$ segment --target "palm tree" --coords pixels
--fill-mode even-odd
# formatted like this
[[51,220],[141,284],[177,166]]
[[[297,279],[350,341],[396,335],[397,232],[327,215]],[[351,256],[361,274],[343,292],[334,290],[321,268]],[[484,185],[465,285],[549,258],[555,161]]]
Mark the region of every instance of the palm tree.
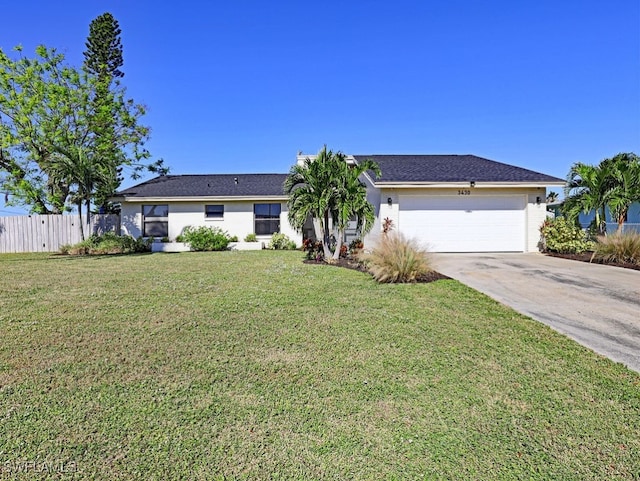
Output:
[[576,221],[580,213],[587,213],[591,211],[595,211],[595,225],[598,233],[603,234],[606,232],[606,224],[605,209],[607,202],[607,198],[611,183],[610,176],[607,170],[607,166],[602,164],[594,166],[579,162],[572,165],[567,178],[567,184],[565,188],[565,200],[562,211],[568,218]]
[[349,221],[355,217],[357,224],[357,229],[361,236],[365,235],[372,229],[375,218],[374,206],[368,202],[366,185],[360,179],[361,175],[368,171],[372,171],[376,177],[380,176],[379,166],[371,160],[367,159],[356,164],[348,164],[343,155],[339,166],[340,174],[335,197],[335,204],[334,222],[338,231],[336,247],[333,254],[333,260],[338,260],[346,227]]
[[[377,164],[368,160],[359,164],[349,165],[345,155],[340,152],[327,151],[326,144],[315,159],[306,158],[302,166],[297,164],[292,167],[284,185],[284,192],[289,195],[289,221],[294,228],[301,231],[307,219],[311,217],[316,238],[322,240],[324,259],[338,258],[347,222],[355,216],[365,233],[370,230],[374,219],[373,207],[366,199],[366,187],[359,179],[360,175],[366,171],[371,170],[378,176],[380,172]],[[333,228],[337,230],[335,250],[331,252],[331,237]]]
[[612,215],[616,220],[618,225],[617,232],[622,232],[624,222],[626,221],[628,210],[632,203],[640,201],[640,159],[634,153],[621,153],[611,159],[605,159],[602,163],[606,168],[610,176],[611,185],[607,197],[607,204]]
[[312,217],[315,237],[322,240],[324,256],[326,260],[331,256],[329,222],[334,203],[333,199],[335,179],[334,156],[333,151],[327,151],[326,144],[314,161],[307,157],[302,165],[297,164],[292,167],[284,185],[284,191],[289,197],[289,206],[288,219],[292,226],[301,231],[308,217]]
[[70,192],[70,201],[77,206],[80,220],[81,233],[81,237],[84,241],[85,237],[82,215],[82,207],[84,202],[86,213],[86,223],[89,224],[90,216],[91,201],[97,188],[109,180],[100,165],[93,160],[91,156],[86,155],[82,148],[75,149],[68,151],[60,151],[52,165],[51,172],[54,179],[64,180],[67,185],[71,188],[75,187],[75,191]]
[[547,194],[546,198],[546,202],[547,204],[551,204],[557,201],[558,199],[558,193],[553,191],[551,191]]

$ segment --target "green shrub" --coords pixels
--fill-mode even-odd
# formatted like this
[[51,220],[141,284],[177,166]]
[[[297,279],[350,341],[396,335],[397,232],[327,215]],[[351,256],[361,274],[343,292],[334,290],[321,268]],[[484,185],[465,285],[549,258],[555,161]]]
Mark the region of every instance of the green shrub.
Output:
[[227,232],[217,227],[209,227],[203,226],[195,228],[190,226],[184,229],[182,236],[185,242],[189,244],[191,250],[196,251],[219,251],[226,250],[230,241],[230,238]]
[[415,282],[417,278],[432,271],[431,260],[428,252],[417,245],[414,241],[406,239],[401,233],[389,233],[384,235],[370,253],[361,253],[358,257],[377,281],[381,283],[404,283]]
[[611,235],[603,236],[599,236],[595,245],[593,258],[603,262],[619,262],[640,265],[640,233],[628,233],[620,234],[616,233]]
[[289,237],[284,234],[280,233],[274,233],[267,247],[268,249],[281,250],[292,250],[296,249],[296,245],[294,241],[292,241]]
[[247,234],[244,239],[245,242],[256,242],[258,241],[257,237],[255,233],[249,233],[251,234]]
[[238,242],[238,236],[236,235],[229,237],[229,241],[232,242]]
[[578,226],[563,217],[545,220],[540,229],[542,236],[542,250],[561,253],[581,253],[587,251],[592,250],[594,246],[593,242],[589,241],[586,232]]
[[102,235],[94,234],[83,241],[74,245],[64,245],[60,247],[60,252],[64,254],[75,255],[95,255],[136,253],[149,251],[151,242],[140,237],[136,240],[129,236],[120,236],[112,232],[108,232]]

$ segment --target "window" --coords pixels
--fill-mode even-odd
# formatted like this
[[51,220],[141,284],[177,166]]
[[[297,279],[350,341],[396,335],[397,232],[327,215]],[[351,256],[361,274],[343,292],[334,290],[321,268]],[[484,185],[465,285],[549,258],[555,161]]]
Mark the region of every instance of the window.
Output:
[[278,233],[280,230],[280,222],[281,204],[277,203],[273,204],[254,204],[254,213],[255,235],[270,235],[274,233]]
[[205,205],[205,218],[210,219],[222,219],[224,215],[224,205]]
[[164,205],[142,205],[143,223],[143,237],[168,237],[168,205],[164,204]]

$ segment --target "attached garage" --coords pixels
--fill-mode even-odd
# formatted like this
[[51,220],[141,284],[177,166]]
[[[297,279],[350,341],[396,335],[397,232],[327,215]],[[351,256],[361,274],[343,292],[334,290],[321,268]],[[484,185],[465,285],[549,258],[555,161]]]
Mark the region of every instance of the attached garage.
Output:
[[534,252],[538,250],[540,237],[539,228],[546,217],[545,199],[547,186],[564,186],[565,180],[519,167],[471,155],[353,155],[354,162],[369,159],[379,164],[381,175],[365,174],[365,181],[369,190],[368,200],[376,207],[377,228],[365,239],[365,243],[375,243],[385,220],[389,219],[398,232],[417,241],[432,252]]
[[407,236],[415,239],[427,247],[433,252],[522,252],[526,250],[526,195],[483,196],[463,195],[434,195],[430,196],[400,195],[398,203],[398,229]]

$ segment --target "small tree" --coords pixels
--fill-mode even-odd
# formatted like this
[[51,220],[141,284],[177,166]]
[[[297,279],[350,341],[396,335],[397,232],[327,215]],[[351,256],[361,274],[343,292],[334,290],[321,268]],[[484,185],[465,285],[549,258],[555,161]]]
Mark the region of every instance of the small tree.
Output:
[[605,209],[607,201],[607,194],[610,187],[610,178],[605,166],[600,165],[596,166],[589,165],[582,163],[575,163],[571,168],[567,180],[567,184],[565,188],[565,201],[562,209],[563,213],[572,221],[576,223],[580,213],[587,213],[591,211],[595,211],[595,226],[599,234],[604,234],[606,231],[606,222]]
[[610,188],[607,194],[607,204],[612,215],[618,225],[618,233],[622,232],[623,225],[627,218],[628,211],[631,205],[635,202],[640,202],[640,159],[634,153],[621,153],[611,159],[605,159],[602,163],[606,165],[607,171],[610,176]]
[[[297,230],[301,230],[309,217],[311,217],[316,238],[321,239],[325,260],[338,259],[346,226],[350,219],[356,218],[361,233],[365,234],[371,229],[374,219],[373,206],[366,200],[366,186],[359,178],[365,171],[372,171],[376,175],[380,175],[379,167],[373,162],[368,160],[357,164],[349,164],[344,154],[340,152],[335,153],[324,146],[315,159],[306,158],[303,165],[296,164],[292,167],[284,185],[284,192],[289,195],[289,221]],[[334,247],[331,241],[332,237],[336,239]]]
[[363,237],[372,229],[375,219],[375,213],[373,205],[368,202],[366,185],[360,180],[360,176],[369,170],[377,176],[381,175],[379,166],[371,160],[366,160],[354,165],[349,165],[343,157],[342,162],[338,165],[339,173],[336,186],[334,220],[338,232],[336,245],[333,255],[333,260],[337,260],[339,257],[346,229],[348,222],[355,218],[359,235]]

